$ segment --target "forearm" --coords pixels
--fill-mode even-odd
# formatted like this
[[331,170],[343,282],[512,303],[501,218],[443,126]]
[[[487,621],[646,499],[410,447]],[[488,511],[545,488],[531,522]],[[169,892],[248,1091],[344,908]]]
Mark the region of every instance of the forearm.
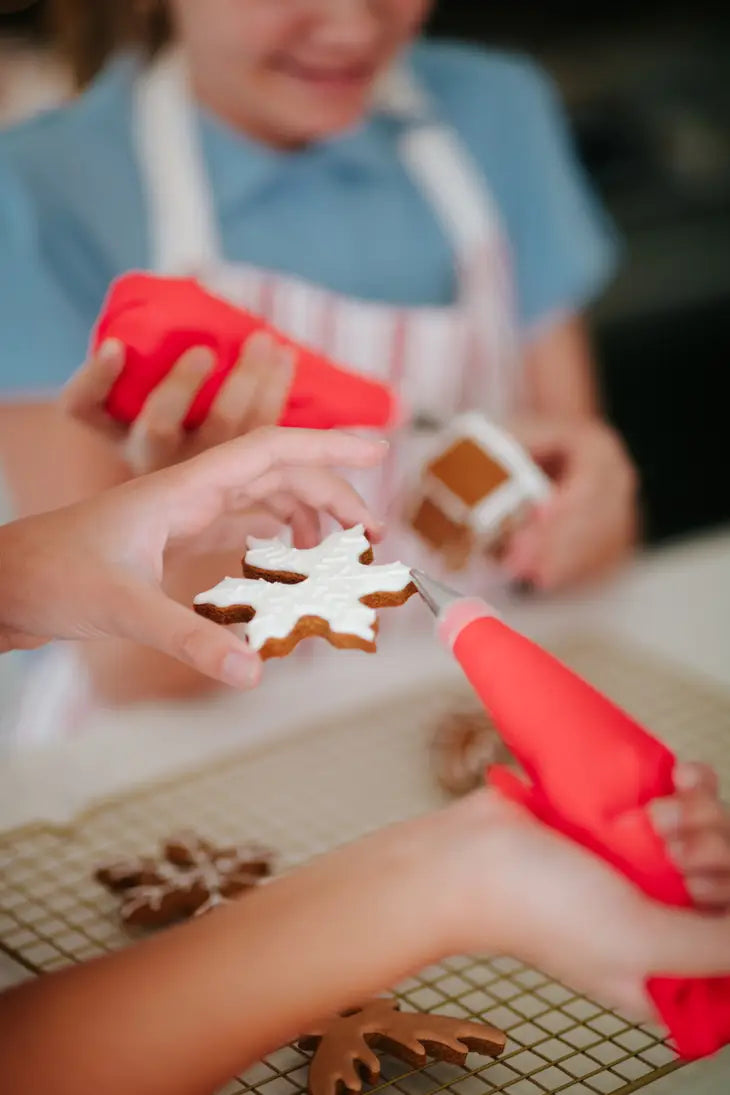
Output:
[[593,417],[601,412],[592,350],[585,323],[579,315],[558,320],[529,340],[524,349],[524,364],[526,395],[526,408],[529,413],[563,419]]
[[341,850],[214,913],[107,958],[22,986],[0,999],[0,1052],[6,1086],[17,1095],[40,1091],[48,1095],[130,1095],[204,1095],[271,1050],[293,1038],[316,1019],[376,993],[441,955],[444,944],[441,924],[443,892],[424,857],[433,818],[404,825]]
[[204,1095],[323,1016],[359,1002],[450,953],[510,953],[592,997],[651,1018],[645,982],[650,975],[710,975],[730,972],[730,921],[660,907],[646,900],[629,883],[588,853],[531,821],[522,810],[485,790],[431,816],[398,825],[320,859],[305,868],[205,917],[108,958],[24,985],[0,999],[0,1054],[8,1087],[17,1095],[97,1095]]

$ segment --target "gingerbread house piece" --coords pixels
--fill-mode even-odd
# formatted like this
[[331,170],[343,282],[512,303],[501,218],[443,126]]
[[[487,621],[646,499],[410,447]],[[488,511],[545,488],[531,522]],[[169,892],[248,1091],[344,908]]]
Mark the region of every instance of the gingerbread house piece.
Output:
[[454,568],[464,564],[473,547],[493,544],[533,504],[547,497],[550,488],[548,479],[514,439],[479,413],[469,413],[456,417],[440,436],[430,460],[423,468],[417,500],[411,518],[412,527],[429,545],[442,553]]

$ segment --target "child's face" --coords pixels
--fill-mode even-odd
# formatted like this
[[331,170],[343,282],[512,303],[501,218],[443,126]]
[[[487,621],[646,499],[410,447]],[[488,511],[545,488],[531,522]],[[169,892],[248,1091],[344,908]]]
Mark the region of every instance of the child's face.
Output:
[[419,29],[431,5],[431,0],[172,0],[177,27],[191,58],[193,79],[206,104],[229,120],[241,124],[262,139],[278,145],[295,145],[326,137],[356,123],[367,110],[374,81],[393,56]]

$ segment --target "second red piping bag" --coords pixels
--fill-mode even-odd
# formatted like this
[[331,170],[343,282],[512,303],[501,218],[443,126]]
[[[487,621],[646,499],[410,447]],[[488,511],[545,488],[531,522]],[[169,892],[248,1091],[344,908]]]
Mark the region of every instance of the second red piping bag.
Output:
[[[411,571],[415,585],[437,619],[437,633],[446,647],[451,650],[504,740],[524,770],[524,780],[505,768],[491,768],[488,780],[504,794],[526,806],[540,820],[603,858],[656,900],[668,905],[689,907],[692,903],[682,878],[653,829],[645,809],[652,799],[673,794],[675,755],[621,709],[551,655],[501,621],[483,600],[463,597],[418,571]],[[683,1058],[691,1059],[709,1055],[730,1042],[730,978],[687,978],[655,977],[646,985]]]
[[106,339],[116,339],[125,346],[125,366],[109,392],[106,408],[111,416],[124,424],[135,420],[150,393],[185,352],[198,345],[212,350],[215,363],[194,397],[185,420],[185,426],[193,429],[202,423],[224,381],[239,359],[242,347],[255,331],[266,331],[280,344],[294,350],[295,362],[291,386],[279,424],[288,427],[387,430],[399,425],[405,415],[397,394],[387,383],[355,372],[286,337],[260,317],[206,290],[194,278],[172,278],[142,273],[129,273],[118,278],[111,286],[92,335],[91,350],[95,351]]

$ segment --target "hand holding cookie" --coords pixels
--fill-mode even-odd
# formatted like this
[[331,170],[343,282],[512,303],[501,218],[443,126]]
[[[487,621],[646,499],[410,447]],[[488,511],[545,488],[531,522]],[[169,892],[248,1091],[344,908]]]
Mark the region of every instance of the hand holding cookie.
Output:
[[288,430],[269,428],[220,446],[182,465],[123,485],[82,503],[2,527],[0,649],[31,648],[54,638],[78,639],[120,636],[167,653],[209,676],[238,687],[253,686],[260,674],[259,657],[229,630],[218,627],[168,598],[160,587],[165,552],[192,543],[215,527],[218,546],[226,546],[226,516],[232,519],[227,531],[236,544],[237,520],[250,507],[260,507],[278,522],[291,525],[300,544],[315,544],[319,538],[319,512],[334,516],[345,528],[361,522],[371,539],[377,539],[381,528],[360,497],[333,468],[375,466],[384,457],[385,445],[332,431]]

